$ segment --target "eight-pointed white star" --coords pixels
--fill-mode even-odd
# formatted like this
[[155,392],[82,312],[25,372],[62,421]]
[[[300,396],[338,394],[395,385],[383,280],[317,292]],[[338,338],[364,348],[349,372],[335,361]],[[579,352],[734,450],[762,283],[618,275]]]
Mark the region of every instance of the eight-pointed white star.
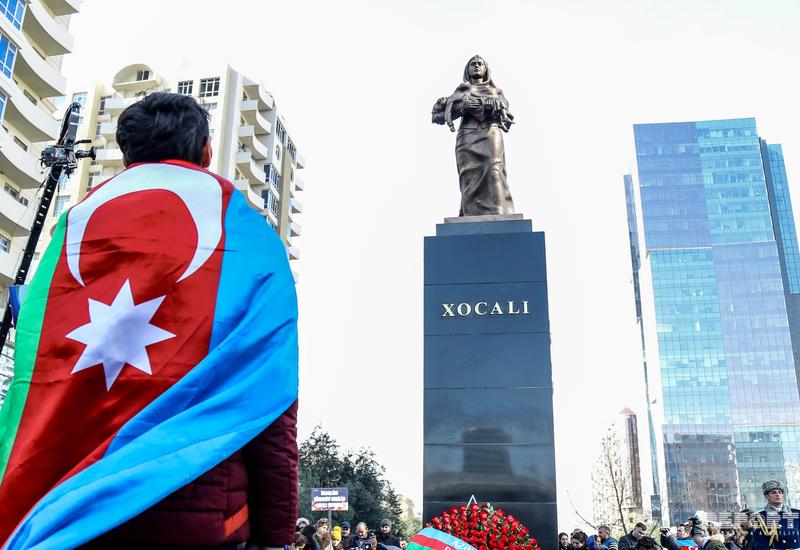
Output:
[[90,322],[72,331],[66,337],[87,345],[71,374],[81,371],[99,364],[103,364],[107,390],[109,390],[126,364],[148,374],[152,373],[146,346],[175,337],[175,335],[151,324],[151,320],[166,296],[135,305],[129,280],[127,279],[110,306],[89,298],[89,308]]

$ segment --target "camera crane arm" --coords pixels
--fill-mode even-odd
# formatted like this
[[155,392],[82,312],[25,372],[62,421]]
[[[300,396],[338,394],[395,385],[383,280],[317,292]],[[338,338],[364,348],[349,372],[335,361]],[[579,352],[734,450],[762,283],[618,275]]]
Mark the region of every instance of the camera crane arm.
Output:
[[[81,105],[72,102],[63,119],[58,141],[55,145],[46,148],[42,151],[40,162],[43,167],[49,168],[49,172],[42,185],[43,191],[31,229],[14,282],[15,285],[23,285],[26,281],[32,260],[57,186],[62,176],[70,177],[77,167],[77,160],[85,158],[95,159],[95,151],[92,146],[87,150],[76,149],[77,145],[91,144],[92,140],[76,140]],[[0,351],[4,346],[12,324],[12,312],[10,299],[6,306],[0,329]]]

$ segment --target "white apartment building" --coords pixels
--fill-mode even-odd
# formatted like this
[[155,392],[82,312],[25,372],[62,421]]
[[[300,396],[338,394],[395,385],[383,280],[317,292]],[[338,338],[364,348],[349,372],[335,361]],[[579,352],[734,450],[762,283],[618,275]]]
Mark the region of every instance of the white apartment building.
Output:
[[[7,288],[14,280],[33,221],[38,200],[37,192],[45,176],[39,164],[40,151],[55,140],[61,125],[54,101],[66,93],[66,82],[61,70],[63,55],[72,52],[74,39],[68,30],[71,15],[79,11],[82,0],[0,0],[0,164],[0,288],[0,297],[4,308],[7,301]],[[0,356],[0,404],[6,395],[13,371],[12,347],[14,342],[9,341]]]
[[287,129],[287,125],[272,96],[262,84],[227,66],[199,74],[178,74],[168,80],[148,65],[134,63],[119,70],[111,83],[97,83],[94,88],[72,94],[72,100],[82,105],[78,139],[93,139],[97,157],[95,161],[84,160],[69,181],[59,189],[54,199],[47,235],[40,243],[38,250],[43,251],[58,217],[66,208],[82,199],[91,189],[124,169],[121,151],[116,142],[117,120],[124,109],[148,93],[159,91],[169,91],[194,96],[210,112],[210,129],[214,154],[210,170],[230,180],[245,196],[250,204],[280,236],[286,247],[290,261],[300,257],[294,240],[302,232],[296,216],[303,211],[297,196],[305,185],[297,172],[306,164]]

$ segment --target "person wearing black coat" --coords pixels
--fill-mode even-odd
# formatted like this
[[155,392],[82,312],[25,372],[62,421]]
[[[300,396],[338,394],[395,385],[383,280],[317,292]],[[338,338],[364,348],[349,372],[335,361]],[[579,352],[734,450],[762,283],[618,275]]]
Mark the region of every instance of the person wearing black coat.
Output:
[[391,546],[400,547],[400,541],[398,537],[391,534],[392,524],[391,520],[385,517],[381,522],[380,532],[376,533],[377,543],[387,547]]

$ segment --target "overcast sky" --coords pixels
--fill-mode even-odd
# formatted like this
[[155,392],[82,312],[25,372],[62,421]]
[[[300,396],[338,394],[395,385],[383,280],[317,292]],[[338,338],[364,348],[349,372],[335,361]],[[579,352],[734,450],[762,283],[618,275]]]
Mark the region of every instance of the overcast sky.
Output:
[[590,469],[601,434],[623,406],[644,412],[640,352],[634,316],[622,175],[635,169],[632,124],[755,116],[761,137],[783,145],[793,198],[800,194],[800,117],[798,83],[800,4],[794,0],[630,0],[317,2],[166,0],[86,0],[74,19],[75,49],[63,66],[71,87],[93,80],[108,81],[121,66],[140,61],[165,74],[189,63],[200,67],[225,61],[270,88],[306,161],[300,239],[301,389],[300,430],[303,437],[319,422],[346,447],[368,446],[374,449],[396,488],[421,504],[422,438],[422,237],[434,234],[435,224],[458,213],[459,191],[453,151],[455,135],[430,123],[431,105],[459,84],[465,62],[477,52],[485,57],[518,122],[506,137],[508,180],[517,209],[546,234],[553,355],[560,528],[577,526],[566,492],[585,516],[591,515]]

